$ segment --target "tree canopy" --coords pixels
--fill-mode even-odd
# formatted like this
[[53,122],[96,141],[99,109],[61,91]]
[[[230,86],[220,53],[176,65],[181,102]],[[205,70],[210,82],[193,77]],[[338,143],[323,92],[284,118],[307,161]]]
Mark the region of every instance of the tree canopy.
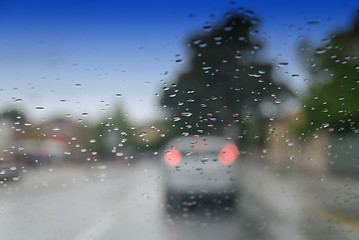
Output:
[[233,130],[238,129],[239,124],[239,130],[261,135],[265,117],[258,106],[264,101],[274,101],[279,95],[290,92],[287,88],[273,81],[272,76],[272,63],[264,62],[261,54],[262,44],[258,39],[258,25],[259,21],[249,10],[239,13],[233,13],[213,26],[205,26],[205,31],[197,33],[188,40],[187,44],[189,48],[190,56],[188,62],[188,68],[177,76],[173,85],[164,91],[161,99],[162,105],[168,109],[174,122],[173,126],[178,134],[233,134]]
[[25,115],[22,110],[19,110],[15,108],[10,108],[0,113],[0,118],[5,119],[13,123],[22,123],[22,124],[26,122],[27,121],[27,117]]
[[359,132],[359,52],[359,10],[353,22],[352,28],[344,32],[334,34],[332,38],[325,40],[325,44],[314,50],[303,47],[301,51],[306,51],[305,57],[310,64],[310,71],[313,77],[312,86],[310,87],[308,96],[304,101],[305,109],[309,124],[309,130],[327,128],[334,132]]

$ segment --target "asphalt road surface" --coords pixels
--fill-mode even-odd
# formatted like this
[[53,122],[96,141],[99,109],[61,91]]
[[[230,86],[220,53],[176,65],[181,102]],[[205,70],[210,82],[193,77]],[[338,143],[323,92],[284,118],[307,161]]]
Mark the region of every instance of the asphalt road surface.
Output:
[[113,162],[86,166],[71,165],[59,166],[46,166],[30,169],[22,176],[21,180],[4,184],[0,189],[0,239],[15,240],[28,239],[41,240],[71,239],[75,240],[104,239],[152,239],[156,240],[165,239],[249,239],[253,240],[288,239],[294,240],[309,239],[358,239],[357,231],[347,225],[333,224],[332,220],[345,222],[345,218],[340,219],[338,214],[330,215],[330,211],[316,206],[311,198],[304,194],[308,189],[297,183],[283,181],[275,175],[268,172],[262,167],[254,166],[242,168],[240,182],[242,189],[242,195],[236,211],[216,211],[214,206],[208,206],[203,209],[194,208],[178,214],[169,214],[164,210],[161,171],[159,165],[152,160],[143,160],[132,166]]

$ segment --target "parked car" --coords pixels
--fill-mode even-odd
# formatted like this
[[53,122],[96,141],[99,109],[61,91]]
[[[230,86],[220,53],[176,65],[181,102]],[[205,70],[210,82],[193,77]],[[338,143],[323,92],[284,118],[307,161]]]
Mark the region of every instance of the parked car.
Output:
[[206,203],[214,204],[217,206],[230,207],[232,210],[235,206],[239,191],[237,179],[238,169],[238,160],[239,152],[235,143],[231,140],[224,137],[212,136],[206,137],[179,137],[172,140],[167,144],[163,152],[164,172],[164,177],[165,205],[167,210],[172,211],[181,211],[188,208]]
[[9,158],[0,158],[0,181],[5,181],[3,180],[10,181],[17,180],[20,178],[21,172],[21,168],[19,164]]

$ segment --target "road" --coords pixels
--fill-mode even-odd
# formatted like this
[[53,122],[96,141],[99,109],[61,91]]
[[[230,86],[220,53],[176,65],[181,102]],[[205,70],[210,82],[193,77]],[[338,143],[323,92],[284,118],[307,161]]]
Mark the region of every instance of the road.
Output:
[[7,183],[0,188],[0,231],[2,239],[13,240],[29,239],[44,240],[69,239],[73,240],[108,239],[210,239],[277,239],[289,239],[293,240],[308,239],[358,239],[357,232],[352,229],[346,230],[350,226],[330,223],[330,219],[341,221],[338,214],[333,214],[323,206],[314,208],[318,202],[317,197],[313,200],[304,193],[308,188],[302,188],[298,181],[285,181],[262,167],[251,166],[243,167],[240,180],[242,188],[242,195],[237,212],[216,212],[210,206],[206,209],[194,209],[178,214],[168,214],[164,211],[161,171],[157,163],[152,160],[143,160],[132,166],[111,162],[89,166],[68,165],[60,166],[45,166],[28,170],[18,182]]

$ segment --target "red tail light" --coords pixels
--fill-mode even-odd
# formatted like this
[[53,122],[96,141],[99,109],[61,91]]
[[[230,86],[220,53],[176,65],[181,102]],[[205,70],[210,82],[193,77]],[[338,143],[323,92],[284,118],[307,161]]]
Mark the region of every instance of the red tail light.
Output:
[[166,150],[164,155],[164,159],[167,164],[171,166],[174,166],[180,163],[182,156],[182,155],[179,151],[175,149],[170,149],[172,150]]
[[233,164],[234,161],[237,157],[239,153],[239,151],[236,145],[234,144],[226,144],[223,149],[219,152],[218,157],[220,162],[224,165],[229,165]]

